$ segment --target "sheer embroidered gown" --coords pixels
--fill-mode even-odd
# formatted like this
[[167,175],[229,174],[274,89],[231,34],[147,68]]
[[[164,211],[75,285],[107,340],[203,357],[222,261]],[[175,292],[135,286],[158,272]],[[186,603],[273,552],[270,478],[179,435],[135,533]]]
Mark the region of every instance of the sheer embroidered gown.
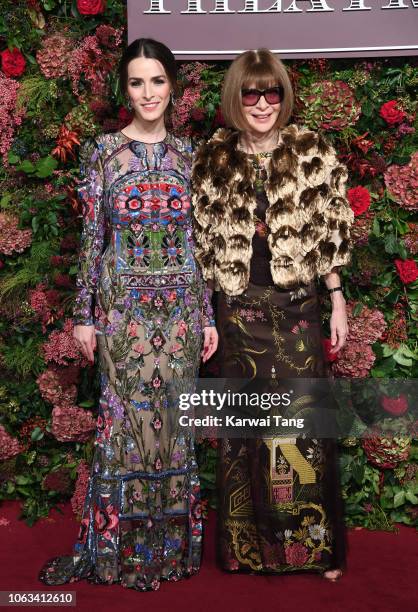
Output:
[[176,580],[196,572],[200,564],[202,531],[199,483],[192,436],[178,428],[170,418],[171,397],[168,385],[178,394],[197,373],[202,341],[202,326],[213,323],[210,302],[194,257],[191,218],[190,178],[192,151],[191,140],[167,135],[164,141],[149,145],[131,139],[119,132],[100,136],[84,145],[81,158],[82,180],[78,188],[84,211],[74,324],[96,325],[101,392],[94,454],[79,534],[72,556],[56,557],[46,562],[39,575],[40,580],[51,586],[85,578],[96,583],[120,582],[125,586],[141,590],[158,589],[161,580]]

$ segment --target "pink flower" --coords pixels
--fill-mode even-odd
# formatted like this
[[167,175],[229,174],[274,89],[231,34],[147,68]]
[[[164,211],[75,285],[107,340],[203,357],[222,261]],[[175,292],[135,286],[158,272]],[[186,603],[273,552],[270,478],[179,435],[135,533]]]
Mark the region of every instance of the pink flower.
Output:
[[128,335],[131,337],[136,337],[137,335],[137,324],[134,322],[130,322],[128,326]]
[[418,151],[412,155],[408,164],[400,166],[395,164],[388,167],[384,175],[385,183],[388,190],[394,197],[401,207],[409,211],[414,211],[418,210]]
[[140,355],[143,354],[144,350],[144,345],[139,343],[138,343],[133,346],[133,350]]
[[307,561],[309,557],[307,549],[302,543],[296,542],[285,548],[286,562],[291,565],[296,566],[303,566]]
[[308,329],[309,327],[309,323],[305,320],[300,320],[298,324],[300,328],[304,329]]
[[55,406],[52,411],[52,433],[57,440],[63,442],[71,441],[86,442],[91,436],[96,427],[96,423],[91,412],[77,406],[67,407],[63,408]]
[[156,348],[160,348],[163,342],[162,338],[159,336],[155,336],[152,340],[152,342]]
[[0,461],[4,461],[18,454],[24,450],[24,446],[15,438],[10,435],[6,430],[3,425],[0,425]]
[[[78,478],[77,479],[74,493],[71,499],[71,503],[72,509],[75,514],[80,517],[83,512],[84,503],[89,479],[90,472],[90,468],[84,460],[81,460],[78,466],[77,471]],[[84,535],[88,535],[86,530]]]
[[381,339],[387,326],[382,312],[376,308],[372,309],[362,304],[360,312],[354,316],[354,312],[358,304],[356,301],[349,301],[346,307],[349,331],[347,339],[358,343],[362,342],[372,344]]
[[76,384],[66,384],[66,381],[61,378],[59,369],[55,366],[51,366],[41,374],[37,379],[37,383],[43,398],[54,406],[57,406],[63,408],[68,408],[73,406],[77,396],[77,388]]
[[[32,239],[32,230],[30,229],[22,230],[18,229],[19,220],[17,216],[4,213],[0,213],[0,253],[7,255],[11,255],[14,253],[20,253],[30,246]],[[1,123],[1,106],[0,108],[0,125]],[[0,78],[0,88],[1,86],[1,76]],[[0,143],[0,153],[1,149],[1,140]]]
[[332,368],[334,374],[338,377],[361,378],[368,376],[376,358],[374,353],[370,345],[353,341],[347,341],[343,348],[339,351],[337,360],[333,363]]
[[177,336],[184,336],[187,331],[188,327],[186,323],[182,320],[179,323],[178,327]]
[[[20,85],[16,80],[7,77],[0,73],[0,89],[1,93],[0,116],[0,154],[2,155],[8,152],[11,146],[16,128],[21,125],[26,110],[23,106],[18,110],[16,106],[17,102],[17,97]],[[0,229],[0,235],[3,235],[3,231]]]
[[80,352],[76,344],[72,334],[73,330],[73,324],[72,319],[66,319],[62,330],[57,329],[52,332],[42,348],[46,362],[50,362],[52,361],[60,365],[69,365],[72,361],[83,366],[88,362]]

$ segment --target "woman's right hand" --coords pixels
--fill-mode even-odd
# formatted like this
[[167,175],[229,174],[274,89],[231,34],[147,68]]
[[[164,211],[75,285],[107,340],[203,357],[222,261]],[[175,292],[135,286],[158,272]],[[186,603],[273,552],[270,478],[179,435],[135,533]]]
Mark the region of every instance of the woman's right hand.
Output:
[[84,356],[90,361],[94,363],[94,355],[93,353],[96,349],[97,344],[94,325],[74,325],[73,336],[76,342]]

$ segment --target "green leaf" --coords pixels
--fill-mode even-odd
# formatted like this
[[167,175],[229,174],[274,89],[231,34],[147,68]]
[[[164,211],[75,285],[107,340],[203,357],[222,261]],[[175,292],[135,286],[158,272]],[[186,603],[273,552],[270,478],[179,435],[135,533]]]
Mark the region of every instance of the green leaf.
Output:
[[357,484],[361,485],[363,483],[364,477],[364,465],[363,465],[356,464],[352,466],[352,473],[353,477]]
[[11,198],[11,194],[4,194],[0,201],[0,206],[1,208],[6,207],[9,202],[10,202]]
[[372,229],[372,233],[377,237],[378,237],[381,235],[380,230],[380,226],[379,221],[377,217],[375,217],[373,221]]
[[382,344],[384,345],[380,345],[383,349],[383,357],[387,357],[392,356],[395,352],[396,350],[392,348],[387,344]]
[[411,367],[413,363],[412,359],[405,356],[400,347],[395,353],[394,352],[393,358],[399,365],[403,365],[407,367]]
[[395,508],[401,506],[405,501],[405,491],[400,491],[394,495],[394,506]]
[[20,158],[15,154],[13,152],[9,151],[8,154],[8,162],[12,165],[16,164],[20,162]]
[[28,174],[32,174],[35,170],[35,167],[33,163],[29,160],[24,160],[17,169],[20,171],[22,171]]
[[405,494],[405,498],[413,504],[415,505],[418,504],[418,497],[411,491],[407,491]]
[[356,304],[353,310],[353,316],[356,317],[360,314],[363,308],[363,304],[360,302]]
[[392,254],[398,252],[398,242],[396,237],[394,234],[390,234],[390,235],[386,237],[385,244],[385,251],[390,254]]
[[44,433],[42,429],[39,427],[35,427],[31,434],[31,439],[32,441],[36,441],[40,440],[44,437]]
[[16,484],[21,485],[26,485],[30,483],[31,482],[31,478],[27,476],[21,475],[17,475],[15,479]]
[[54,171],[58,165],[58,161],[50,155],[46,157],[41,159],[36,163],[36,176],[39,178],[45,178],[52,175]]
[[80,407],[87,408],[93,407],[95,404],[96,403],[92,400],[86,400],[82,402],[81,402],[78,404]]

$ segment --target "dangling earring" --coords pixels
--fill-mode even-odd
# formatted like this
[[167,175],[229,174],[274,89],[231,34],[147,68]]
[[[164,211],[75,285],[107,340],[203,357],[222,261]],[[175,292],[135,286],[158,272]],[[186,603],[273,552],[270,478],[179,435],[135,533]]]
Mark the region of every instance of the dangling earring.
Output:
[[132,111],[132,105],[131,100],[129,97],[127,100],[127,107],[129,111]]
[[171,103],[174,107],[176,101],[175,96],[173,91],[171,91],[170,98]]

